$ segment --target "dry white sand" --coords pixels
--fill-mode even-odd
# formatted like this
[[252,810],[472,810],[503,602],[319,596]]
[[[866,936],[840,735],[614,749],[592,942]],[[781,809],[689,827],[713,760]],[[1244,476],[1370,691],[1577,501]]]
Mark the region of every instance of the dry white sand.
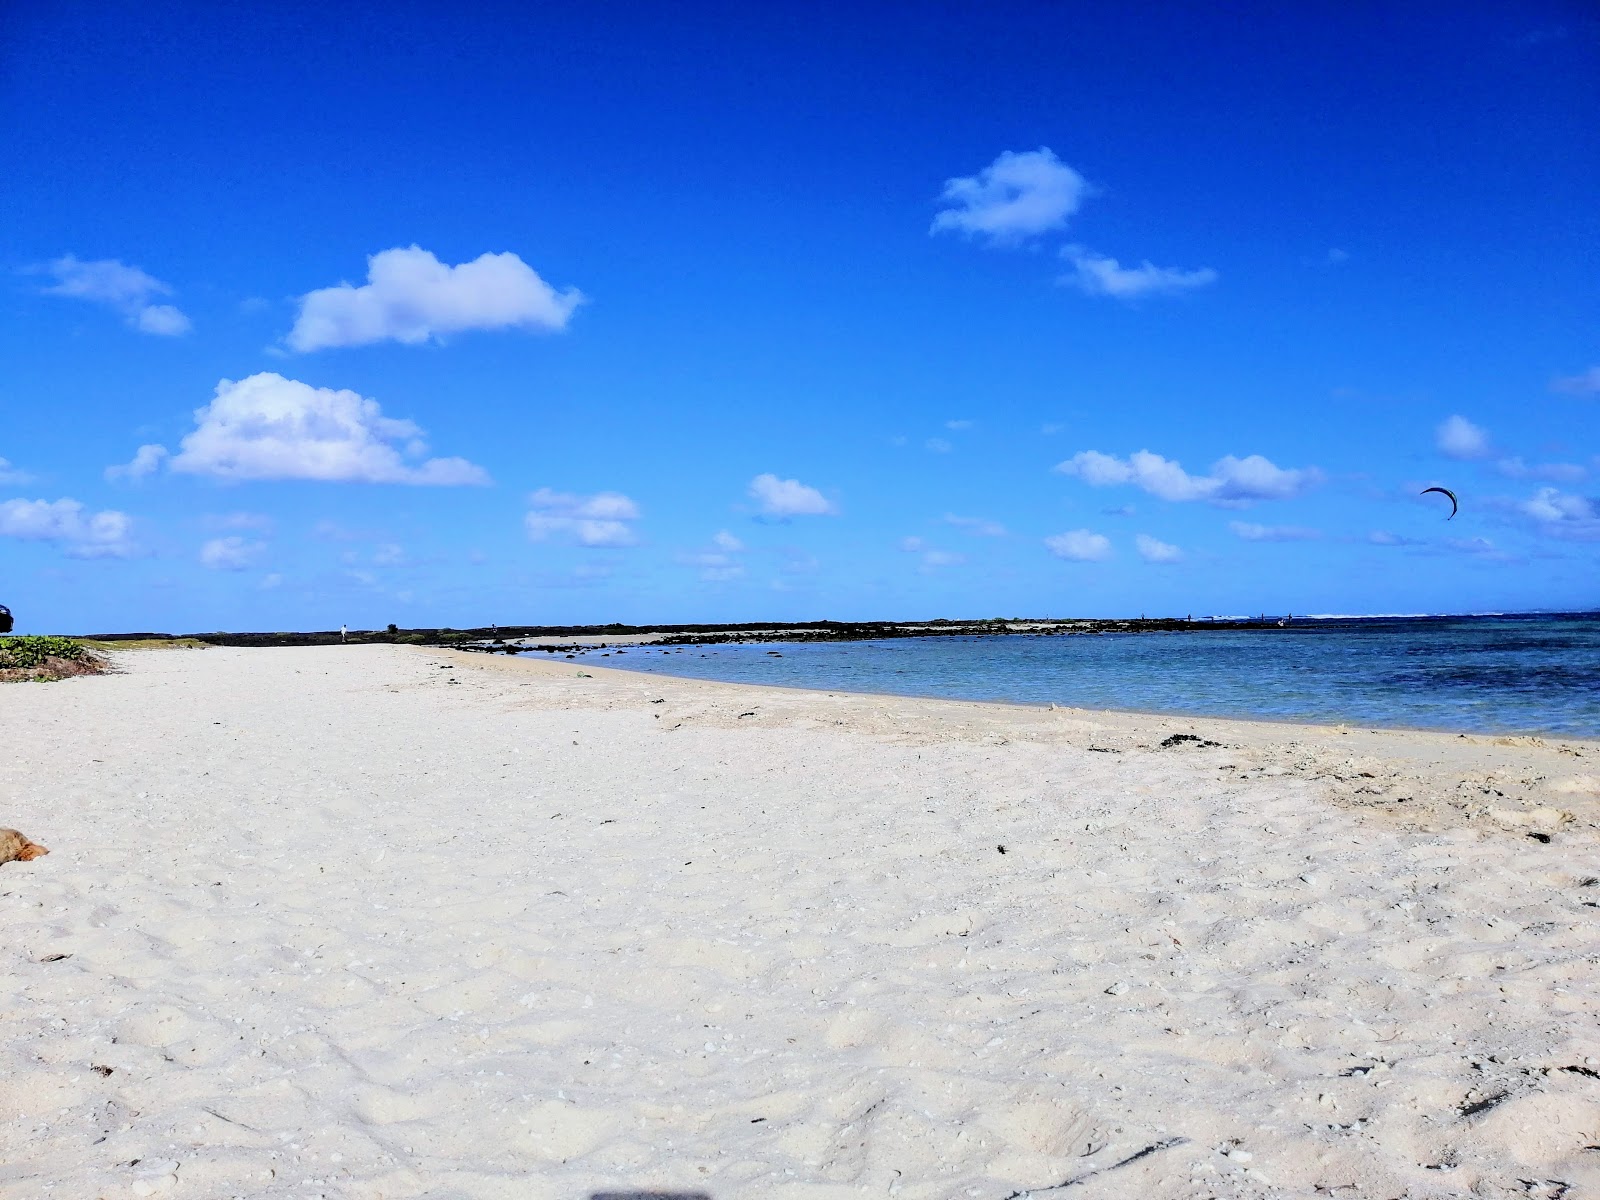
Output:
[[[0,866],[0,1197],[560,1197],[657,1190],[716,1198],[1600,1196],[1599,747],[1591,743],[1390,734],[778,691],[632,676],[589,665],[373,647],[125,652],[114,676],[0,688],[0,819],[51,847],[49,858]],[[1155,748],[1178,729],[1224,744]]]

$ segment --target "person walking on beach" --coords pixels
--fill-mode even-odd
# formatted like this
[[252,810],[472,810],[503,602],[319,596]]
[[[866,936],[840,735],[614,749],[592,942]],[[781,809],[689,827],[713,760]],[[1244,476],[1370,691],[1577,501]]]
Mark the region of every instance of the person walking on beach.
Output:
[[347,626],[343,624],[341,626],[340,632],[341,644],[347,641]]

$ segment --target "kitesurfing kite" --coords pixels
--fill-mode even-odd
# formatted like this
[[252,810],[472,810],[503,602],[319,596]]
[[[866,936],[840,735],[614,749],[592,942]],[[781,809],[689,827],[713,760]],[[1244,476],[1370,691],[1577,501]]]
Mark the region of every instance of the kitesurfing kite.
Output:
[[1454,493],[1448,489],[1436,486],[1432,486],[1424,489],[1419,495],[1424,495],[1432,492],[1436,492],[1445,495],[1450,501],[1452,505],[1452,511],[1447,520],[1453,519],[1458,510],[1458,504],[1457,499]]

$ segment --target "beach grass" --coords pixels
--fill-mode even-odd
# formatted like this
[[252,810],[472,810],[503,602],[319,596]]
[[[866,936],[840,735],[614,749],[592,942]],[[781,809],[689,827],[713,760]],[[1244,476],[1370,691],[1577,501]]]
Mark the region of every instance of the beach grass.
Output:
[[98,651],[162,649],[207,649],[207,643],[193,637],[171,637],[167,638],[141,638],[121,640],[75,639],[82,646]]

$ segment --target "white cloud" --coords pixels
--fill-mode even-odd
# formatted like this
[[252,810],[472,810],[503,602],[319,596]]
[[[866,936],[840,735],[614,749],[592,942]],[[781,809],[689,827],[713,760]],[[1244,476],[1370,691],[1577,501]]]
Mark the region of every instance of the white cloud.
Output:
[[640,518],[641,513],[636,503],[624,494],[606,491],[586,496],[540,488],[529,497],[531,508],[525,518],[525,528],[531,540],[540,541],[553,537],[591,548],[613,548],[635,545],[637,540],[630,523]]
[[208,515],[202,521],[208,529],[223,530],[245,530],[269,532],[275,528],[275,522],[268,515],[241,511],[218,515]]
[[1584,479],[1589,472],[1584,466],[1570,463],[1526,463],[1521,457],[1511,457],[1497,462],[1494,469],[1500,474],[1511,479],[1533,479],[1569,483]]
[[130,540],[132,521],[127,514],[113,510],[89,513],[83,504],[69,497],[55,501],[15,499],[0,503],[0,537],[57,542],[69,556],[84,558],[113,557],[130,557],[136,550]]
[[83,262],[70,254],[44,265],[43,270],[57,281],[43,290],[48,294],[71,297],[105,305],[119,312],[131,326],[143,332],[164,336],[175,336],[189,332],[192,326],[188,318],[173,305],[151,303],[152,297],[172,294],[171,287],[137,268],[113,259]]
[[899,547],[901,551],[920,556],[919,571],[927,573],[943,568],[962,564],[966,561],[965,556],[958,553],[945,551],[932,546],[923,538],[915,536],[908,536],[900,540]]
[[1444,539],[1444,545],[1451,549],[1489,561],[1505,563],[1518,563],[1524,561],[1520,556],[1498,548],[1492,540],[1481,537]]
[[368,284],[358,287],[345,283],[308,293],[300,299],[300,311],[286,341],[290,349],[301,352],[393,340],[411,345],[468,330],[562,330],[584,296],[574,288],[558,293],[514,253],[484,254],[475,260],[452,267],[416,245],[379,252],[368,259]]
[[1543,531],[1557,536],[1584,539],[1600,539],[1600,500],[1562,492],[1553,487],[1543,487],[1531,498],[1518,506],[1520,511],[1538,523]]
[[711,549],[680,555],[678,560],[683,564],[700,568],[700,579],[709,582],[726,582],[743,577],[745,569],[736,556],[743,553],[746,548],[743,542],[726,530],[720,530],[711,539]]
[[1111,542],[1104,535],[1081,529],[1047,537],[1044,541],[1051,553],[1060,558],[1072,561],[1096,562],[1108,560],[1112,554]]
[[1399,535],[1389,531],[1376,530],[1370,532],[1367,539],[1371,544],[1385,546],[1409,546],[1422,544],[1419,540]]
[[1551,390],[1558,393],[1585,396],[1600,395],[1600,366],[1594,366],[1576,375],[1557,378],[1551,382]]
[[1493,451],[1487,431],[1475,425],[1462,416],[1452,415],[1437,427],[1435,433],[1437,449],[1447,457],[1459,460],[1479,459],[1489,456]]
[[147,444],[139,447],[133,459],[125,465],[114,465],[106,468],[104,474],[106,480],[113,481],[121,479],[136,481],[153,473],[159,469],[161,462],[169,456],[167,449],[160,444]]
[[1129,300],[1151,295],[1174,294],[1209,285],[1219,278],[1218,272],[1211,268],[1184,270],[1156,267],[1147,260],[1137,267],[1123,268],[1116,259],[1095,253],[1082,246],[1068,245],[1060,253],[1073,267],[1073,272],[1058,281],[1076,287],[1087,294]]
[[934,453],[949,453],[953,449],[952,445],[948,440],[940,438],[929,438],[924,444],[927,450]]
[[1004,152],[975,176],[947,179],[940,198],[949,206],[936,215],[929,233],[949,231],[984,237],[994,244],[1010,244],[1064,225],[1093,191],[1081,174],[1060,161],[1050,149],[1041,147],[1038,151]]
[[1256,500],[1291,498],[1322,479],[1316,468],[1281,469],[1260,454],[1240,458],[1230,455],[1217,460],[1208,476],[1192,476],[1183,470],[1180,463],[1142,449],[1125,460],[1093,450],[1083,451],[1053,468],[1097,487],[1131,484],[1161,499],[1181,502],[1202,500],[1223,506],[1236,506]]
[[23,485],[32,482],[34,478],[33,474],[14,467],[6,458],[0,458],[0,484]]
[[1323,536],[1319,530],[1295,526],[1268,526],[1236,521],[1228,524],[1233,533],[1242,540],[1260,542],[1272,542],[1316,540]]
[[803,515],[837,515],[837,508],[823,496],[821,492],[794,479],[784,480],[771,473],[763,473],[752,480],[748,488],[748,495],[759,504],[763,515],[780,518]]
[[969,430],[975,426],[976,422],[970,419],[953,419],[945,422],[945,427],[953,431],[964,431]]
[[1141,533],[1136,536],[1135,541],[1138,552],[1144,560],[1151,563],[1164,564],[1176,563],[1182,560],[1184,554],[1177,546],[1163,542],[1151,536]]
[[978,517],[965,517],[947,513],[943,518],[944,522],[975,536],[986,537],[1007,537],[1007,528],[996,522]]
[[208,540],[200,549],[199,558],[202,565],[212,570],[244,570],[253,565],[266,550],[266,543],[251,540],[235,535]]
[[[303,480],[449,486],[489,484],[485,470],[459,457],[424,459],[427,449],[420,428],[411,421],[384,417],[378,403],[353,391],[318,388],[271,373],[259,373],[241,381],[221,380],[211,403],[195,412],[197,428],[183,439],[181,451],[169,461],[170,470],[231,480]],[[161,448],[143,447],[130,469],[149,451]]]

